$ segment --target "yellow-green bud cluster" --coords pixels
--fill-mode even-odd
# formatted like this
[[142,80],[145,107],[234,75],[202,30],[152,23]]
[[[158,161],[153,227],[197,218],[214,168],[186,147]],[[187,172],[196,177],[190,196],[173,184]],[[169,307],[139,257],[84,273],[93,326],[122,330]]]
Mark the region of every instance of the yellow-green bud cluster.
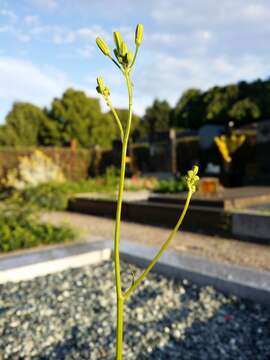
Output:
[[199,176],[197,175],[199,170],[198,166],[195,165],[192,169],[193,170],[189,170],[187,175],[186,178],[187,186],[189,191],[193,193],[197,191],[196,190],[199,180]]
[[98,86],[96,88],[97,92],[104,96],[106,98],[108,98],[110,94],[110,90],[109,87],[104,84],[104,81],[102,77],[101,76],[97,78],[97,82]]
[[120,32],[118,31],[117,31],[113,33],[114,37],[114,40],[116,48],[115,47],[114,52],[115,56],[119,63],[120,64],[124,67],[128,67],[132,62],[133,58],[133,55],[131,51],[128,51],[128,49],[127,45],[124,41]]
[[[114,54],[119,64],[125,69],[129,68],[129,66],[132,66],[135,59],[133,54],[132,51],[129,51],[127,45],[124,41],[120,32],[118,31],[117,31],[113,33],[115,45],[116,47],[114,50]],[[96,42],[99,48],[105,56],[107,56],[110,58],[115,62],[116,61],[112,59],[112,57],[109,46],[107,44],[101,37],[97,37]],[[139,47],[142,41],[143,37],[143,26],[142,24],[138,24],[136,28],[135,34],[136,54],[137,54],[138,47]]]

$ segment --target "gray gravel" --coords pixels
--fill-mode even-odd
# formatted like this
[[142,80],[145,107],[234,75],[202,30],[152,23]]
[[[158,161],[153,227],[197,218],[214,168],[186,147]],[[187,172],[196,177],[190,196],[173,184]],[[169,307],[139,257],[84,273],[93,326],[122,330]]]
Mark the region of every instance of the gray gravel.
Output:
[[[126,322],[124,359],[167,359],[218,359],[243,359],[262,360],[270,359],[270,310],[258,305],[238,300],[234,297],[227,297],[210,287],[199,287],[184,280],[182,283],[174,281],[152,273],[131,299],[127,302],[125,317]],[[114,333],[115,301],[113,279],[113,262],[106,262],[98,265],[69,270],[59,273],[16,284],[0,285],[0,359],[114,359]],[[134,268],[123,264],[124,287],[131,281],[130,273]]]

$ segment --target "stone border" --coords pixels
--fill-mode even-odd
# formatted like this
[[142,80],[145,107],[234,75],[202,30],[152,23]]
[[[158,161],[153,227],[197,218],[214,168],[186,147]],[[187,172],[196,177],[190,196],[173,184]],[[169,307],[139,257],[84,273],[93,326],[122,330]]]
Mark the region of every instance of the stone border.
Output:
[[[153,270],[158,273],[178,279],[187,279],[199,285],[210,285],[222,292],[270,306],[270,272],[264,272],[238,266],[221,263],[190,255],[183,255],[179,253],[171,251],[167,251],[156,265]],[[113,241],[87,241],[73,244],[57,246],[18,253],[14,255],[0,256],[0,282],[28,280],[38,276],[42,276],[72,267],[74,268],[89,264],[97,263],[104,260],[108,260],[112,254]],[[145,267],[153,257],[157,250],[157,248],[140,245],[126,241],[122,241],[121,246],[121,259],[131,263],[140,267]]]
[[31,251],[25,251],[12,255],[0,256],[0,284],[8,282],[17,282],[25,280],[30,280],[36,277],[45,275],[65,270],[69,268],[76,268],[86,265],[98,263],[102,261],[110,259],[112,251],[106,244],[105,242],[100,241],[91,243],[85,242],[58,246],[54,246],[47,248],[35,249]]
[[247,240],[251,241],[255,239],[259,242],[265,243],[266,244],[270,244],[270,214],[265,213],[254,210],[246,210],[241,212],[237,211],[232,212],[232,234]]
[[[128,221],[150,225],[156,225],[170,228],[174,226],[183,208],[183,204],[176,204],[172,203],[168,204],[164,203],[160,203],[152,201],[141,200],[139,201],[123,201],[122,208],[122,218],[124,221]],[[230,214],[220,208],[200,206],[194,205],[191,203],[181,228],[184,230],[200,232],[211,234],[227,234],[230,228]],[[78,196],[69,201],[68,208],[69,211],[111,218],[115,218],[116,206],[116,200],[110,199],[97,199]]]

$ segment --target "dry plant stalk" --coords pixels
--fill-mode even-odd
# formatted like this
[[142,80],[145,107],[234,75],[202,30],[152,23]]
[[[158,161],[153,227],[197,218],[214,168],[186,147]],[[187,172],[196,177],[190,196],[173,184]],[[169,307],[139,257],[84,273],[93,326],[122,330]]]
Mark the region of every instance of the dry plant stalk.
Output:
[[185,216],[193,193],[196,191],[196,187],[199,180],[198,174],[198,166],[194,166],[192,170],[188,171],[186,178],[188,191],[184,207],[174,228],[153,259],[148,266],[137,279],[134,278],[130,287],[125,291],[123,291],[121,281],[120,256],[120,236],[121,214],[124,185],[127,151],[132,119],[132,108],[133,86],[131,79],[131,74],[143,37],[143,25],[138,23],[135,33],[135,54],[128,50],[127,44],[123,40],[121,33],[117,31],[113,33],[114,40],[116,48],[113,50],[114,58],[109,47],[105,41],[99,37],[96,38],[96,42],[102,53],[110,59],[117,67],[124,77],[126,83],[128,95],[129,109],[127,122],[124,128],[122,123],[112,103],[110,96],[110,89],[104,82],[102,77],[97,78],[97,92],[102,95],[106,103],[110,109],[113,115],[119,130],[120,137],[122,142],[121,166],[118,193],[115,228],[114,243],[114,254],[115,280],[117,303],[116,338],[116,360],[122,360],[123,336],[123,323],[124,303],[144,279],[167,248],[172,239],[177,232]]

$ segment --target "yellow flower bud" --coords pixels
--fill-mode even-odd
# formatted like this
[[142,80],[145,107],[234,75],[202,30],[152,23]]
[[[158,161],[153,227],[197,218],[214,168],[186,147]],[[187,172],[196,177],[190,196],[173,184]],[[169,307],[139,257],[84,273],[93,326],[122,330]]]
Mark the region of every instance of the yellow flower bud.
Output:
[[108,86],[107,86],[104,88],[103,95],[106,97],[110,96],[110,90]]
[[140,46],[141,43],[143,38],[143,26],[142,24],[138,24],[136,28],[135,35],[135,42],[136,46]]
[[190,192],[194,193],[196,190],[197,185],[199,181],[199,176],[197,176],[198,171],[199,169],[197,165],[195,165],[192,170],[189,170],[187,176],[186,175],[187,186]]
[[127,56],[127,60],[129,64],[132,63],[133,58],[133,54],[130,50],[130,52],[128,52]]
[[104,91],[105,86],[103,78],[100,76],[98,77],[97,78],[97,83],[102,93],[103,89]]
[[110,50],[107,44],[102,38],[98,37],[96,38],[96,42],[99,48],[103,53],[106,56],[110,56]]
[[113,33],[114,39],[115,44],[118,51],[119,53],[123,42],[123,39],[121,33],[118,31]]
[[101,94],[105,97],[108,97],[110,94],[110,90],[108,86],[105,86],[103,78],[101,76],[97,78],[97,82],[98,86],[96,88],[97,92]]
[[193,171],[194,175],[197,175],[199,170],[199,167],[196,165],[193,166]]
[[126,43],[124,42],[123,41],[121,45],[120,52],[121,56],[123,57],[128,53],[128,49]]

